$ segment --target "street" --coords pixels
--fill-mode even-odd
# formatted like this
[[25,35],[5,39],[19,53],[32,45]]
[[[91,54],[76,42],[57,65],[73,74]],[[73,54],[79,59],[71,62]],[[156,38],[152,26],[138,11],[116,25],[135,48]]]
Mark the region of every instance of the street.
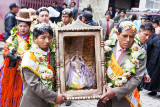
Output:
[[[160,107],[160,93],[159,93],[155,96],[150,96],[148,95],[148,91],[146,90],[144,90],[140,92],[141,95],[142,107]],[[86,106],[92,107],[96,107],[98,100],[84,100],[86,101],[83,100],[81,101],[72,101],[72,105],[68,107],[88,107]],[[2,63],[3,59],[2,46],[3,48],[4,43],[0,42],[0,63]],[[59,107],[66,107],[65,104],[63,104]]]

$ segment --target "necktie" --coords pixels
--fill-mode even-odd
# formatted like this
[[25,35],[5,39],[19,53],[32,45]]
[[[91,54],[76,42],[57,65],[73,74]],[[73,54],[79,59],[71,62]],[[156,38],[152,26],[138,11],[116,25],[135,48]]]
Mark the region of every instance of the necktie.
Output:
[[48,64],[50,64],[50,57],[48,52],[47,54],[48,58],[47,59]]
[[118,58],[117,62],[118,62],[122,55],[124,51],[124,49],[120,49],[121,53]]
[[106,35],[109,35],[109,21],[107,21],[107,28]]

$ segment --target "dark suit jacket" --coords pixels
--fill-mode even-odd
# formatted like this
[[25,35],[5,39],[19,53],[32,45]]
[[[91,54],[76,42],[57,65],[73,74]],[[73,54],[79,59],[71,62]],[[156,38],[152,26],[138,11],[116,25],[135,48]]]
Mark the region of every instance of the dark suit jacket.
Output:
[[17,25],[17,20],[15,18],[16,15],[12,12],[10,11],[5,17],[5,23],[4,21],[5,29],[5,34],[3,36],[3,41],[6,41],[9,37],[11,35],[10,31],[13,30],[11,29]]
[[145,84],[144,88],[148,90],[149,91],[160,92],[160,82],[159,84],[160,78],[160,37],[159,35],[155,37],[146,45],[148,45],[147,50],[147,69],[148,73],[151,78],[151,82],[147,84]]
[[[73,19],[76,20],[78,15],[78,10],[75,6],[72,12],[73,12]],[[70,9],[72,8],[70,7],[69,7]]]
[[[115,92],[115,97],[114,97],[108,101],[105,103],[107,104],[105,104],[100,101],[99,100],[98,107],[130,107],[130,103],[126,100],[125,96],[126,96],[132,92],[133,90],[137,88],[137,87],[140,83],[144,75],[144,71],[146,66],[146,58],[142,60],[140,60],[139,64],[139,68],[136,69],[136,74],[131,76],[129,80],[128,79],[127,83],[120,87],[116,87],[111,89]],[[128,56],[127,51],[127,50],[125,51],[124,52],[121,58],[119,59],[118,64],[123,68],[124,68],[124,64],[126,60],[130,57],[130,53]],[[116,58],[116,51],[117,45],[114,49],[113,53]]]

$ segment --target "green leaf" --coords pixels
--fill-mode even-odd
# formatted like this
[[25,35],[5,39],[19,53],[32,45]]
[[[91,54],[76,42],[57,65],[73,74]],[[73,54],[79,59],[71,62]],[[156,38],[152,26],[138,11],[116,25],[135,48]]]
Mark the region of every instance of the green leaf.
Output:
[[18,30],[17,26],[16,26],[14,27],[13,27],[11,31],[13,36],[14,35],[16,34]]
[[137,58],[141,60],[145,58],[146,56],[143,54],[142,54]]
[[68,90],[78,90],[75,88],[71,87],[67,85],[66,88]]
[[7,46],[8,49],[11,45],[12,47],[12,43],[8,43]]
[[107,83],[112,83],[112,86],[110,87],[114,88],[115,84],[115,80],[111,80],[110,78],[107,78]]
[[131,73],[136,74],[136,72],[135,68],[132,68],[130,71]]

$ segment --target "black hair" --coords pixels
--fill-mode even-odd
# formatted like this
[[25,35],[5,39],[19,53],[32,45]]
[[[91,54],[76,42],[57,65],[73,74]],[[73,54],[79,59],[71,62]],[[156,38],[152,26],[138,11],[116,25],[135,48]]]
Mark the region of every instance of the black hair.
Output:
[[74,3],[75,6],[77,4],[75,2],[71,2]]
[[31,22],[29,22],[17,20],[17,25],[21,23],[22,22],[26,23],[29,27],[31,26]]
[[120,23],[117,27],[117,29],[120,35],[121,31],[122,33],[123,28],[121,26],[120,28]]
[[73,15],[73,14],[72,10],[68,9],[64,9],[62,12],[62,14],[69,14],[69,17],[72,17]]
[[148,30],[152,32],[153,34],[155,31],[155,29],[152,23],[150,22],[145,22],[141,24],[140,29],[144,31],[144,30]]
[[155,24],[159,25],[159,20],[156,20],[152,23],[157,23]]
[[66,7],[69,6],[65,3],[62,4],[65,5]]
[[22,5],[21,8],[28,8],[28,6],[26,5]]
[[37,9],[36,11],[36,15],[39,15],[39,11]]
[[46,32],[48,32],[53,38],[53,32],[52,28],[47,24],[44,23],[40,24],[36,25],[36,26],[33,32],[33,36],[37,37],[36,38],[41,35],[45,33]]
[[120,10],[120,8],[118,7],[115,8]]
[[132,15],[132,19],[131,17],[132,22],[135,20],[137,20],[137,16],[136,15]]
[[124,9],[120,11],[123,12],[125,14],[126,14],[126,10],[125,11]]
[[105,14],[106,15],[110,15],[111,17],[111,15],[110,11],[106,11]]
[[45,7],[41,7],[43,8],[39,8],[37,14],[38,16],[40,12],[43,11],[47,11],[49,14],[49,10]]
[[53,4],[58,4],[57,1],[53,1]]

